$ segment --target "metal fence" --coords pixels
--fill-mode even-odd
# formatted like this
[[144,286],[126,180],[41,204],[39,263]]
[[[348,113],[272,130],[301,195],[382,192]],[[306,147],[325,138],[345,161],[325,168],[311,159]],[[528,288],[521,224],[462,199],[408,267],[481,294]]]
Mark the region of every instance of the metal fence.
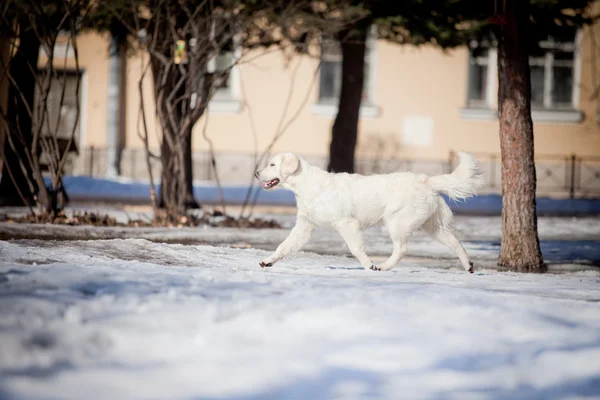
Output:
[[[600,157],[590,157],[573,154],[564,156],[536,155],[537,185],[537,195],[576,198],[600,198]],[[403,171],[411,171],[433,175],[449,173],[457,164],[456,155],[451,151],[445,159],[424,159],[401,157],[384,159],[375,157],[369,158],[358,157],[356,161],[356,172],[367,175],[377,173],[385,173]],[[253,181],[253,173],[256,160],[253,154],[216,153],[217,170],[222,184],[239,185],[247,185]],[[98,147],[89,147],[79,152],[70,164],[68,174],[98,177],[107,177],[108,149]],[[149,178],[144,149],[123,149],[119,155],[120,163],[119,176],[146,182]],[[487,153],[471,153],[479,160],[486,184],[480,193],[501,193],[501,160],[499,154]],[[193,175],[195,181],[215,182],[215,174],[208,152],[194,152],[193,157]],[[160,159],[152,157],[151,162],[154,178],[159,180],[161,167]],[[324,157],[315,157],[307,156],[306,160],[324,169],[328,160]]]
[[[537,181],[537,194],[574,198],[600,198],[600,157],[572,155],[540,155],[535,157]],[[492,192],[501,192],[501,160],[498,154],[474,154],[479,160],[485,175],[486,189]]]
[[[535,157],[537,180],[537,195],[546,195],[558,197],[581,198],[600,198],[600,157],[589,157],[572,154],[567,156],[551,155],[539,155]],[[400,159],[378,160],[358,159],[356,165],[357,172],[365,174],[394,172],[395,171],[410,171],[427,173],[431,175],[449,173],[458,164],[455,152],[450,152],[446,160],[428,160],[404,158]],[[501,193],[501,158],[499,154],[489,153],[471,153],[479,161],[481,169],[484,175],[484,186],[480,192],[487,193]]]

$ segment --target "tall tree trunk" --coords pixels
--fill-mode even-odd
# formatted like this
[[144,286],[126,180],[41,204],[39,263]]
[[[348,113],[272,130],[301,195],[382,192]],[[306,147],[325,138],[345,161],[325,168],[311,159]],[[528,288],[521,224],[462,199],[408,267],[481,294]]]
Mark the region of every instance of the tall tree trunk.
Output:
[[[201,207],[199,203],[195,200],[193,192],[193,175],[192,144],[192,126],[184,133],[183,140],[183,174],[173,171],[171,162],[172,152],[168,145],[167,141],[163,138],[161,144],[161,159],[162,163],[161,184],[158,199],[158,204],[161,209],[166,207],[165,197],[167,189],[174,192],[169,194],[176,199],[180,190],[178,189],[181,184],[185,189],[183,203],[185,209],[196,209]],[[170,88],[172,89],[181,76],[176,69],[172,69],[171,77],[169,75]],[[180,107],[175,107],[175,116],[177,126],[181,126],[180,122],[182,117]],[[156,61],[152,63],[152,69],[155,80],[159,73],[160,63]],[[184,94],[185,87],[183,86],[180,93],[175,97],[179,97]],[[171,137],[175,137],[179,133],[171,133]],[[180,180],[184,181],[174,184]],[[167,94],[170,89],[166,89]],[[163,127],[168,124],[162,124]],[[171,56],[170,54],[165,56]]]
[[531,117],[531,93],[530,70],[528,60],[528,33],[530,0],[505,0],[507,24],[500,26],[498,49],[498,65],[499,87],[498,99],[499,109],[499,127],[502,161],[502,193],[503,197],[502,216],[502,239],[498,265],[504,268],[522,272],[545,272],[546,268],[541,254],[537,230],[536,199],[536,173],[534,159],[534,148],[533,125]]
[[183,150],[184,154],[183,160],[184,164],[185,186],[185,193],[184,204],[186,209],[196,209],[200,208],[199,203],[195,200],[193,192],[193,170],[192,147],[192,126],[185,133],[184,142],[184,146]]
[[[185,209],[197,209],[201,208],[200,204],[195,200],[193,192],[193,171],[192,148],[192,130],[190,127],[183,138],[183,172],[182,183],[185,188],[185,195],[183,201]],[[161,147],[161,159],[162,163],[161,188],[159,195],[159,207],[164,208],[165,206],[164,190],[169,190],[165,188],[172,187],[168,183],[174,179],[178,179],[173,173],[170,166],[170,160],[172,156],[171,151],[165,139],[162,140]]]
[[363,91],[367,29],[355,27],[354,29],[344,30],[338,34],[342,52],[342,71],[341,92],[339,98],[338,112],[332,128],[332,136],[330,146],[330,156],[328,171],[354,173],[354,161],[355,149],[357,142],[359,114]]
[[[11,47],[10,40],[7,36],[0,34],[0,66],[3,68],[9,64],[11,55],[10,52]],[[0,75],[0,110],[6,113],[8,101],[7,103],[8,98],[9,82],[8,78],[5,73],[4,75]],[[0,119],[0,146],[3,146],[7,128],[6,123],[3,119]],[[0,150],[0,156],[2,153]]]
[[167,142],[163,137],[161,144],[161,150],[160,154],[161,160],[161,181],[159,193],[158,198],[158,204],[159,208],[164,209],[166,206],[166,201],[165,196],[167,188],[167,184],[171,179],[171,168],[169,164],[169,160],[171,159],[171,151]]
[[[33,204],[33,195],[27,182],[32,182],[35,188],[35,182],[30,164],[26,156],[27,149],[31,150],[32,140],[32,120],[27,111],[26,103],[32,111],[34,106],[37,65],[40,46],[39,39],[30,27],[27,18],[23,18],[20,22],[19,48],[11,60],[10,73],[18,86],[9,84],[7,114],[11,137],[16,149],[15,153],[6,136],[4,142],[4,161],[2,177],[0,181],[0,206],[25,206],[19,192],[23,195],[29,204]],[[9,170],[18,186],[16,186],[10,176]],[[21,160],[25,171],[21,167]]]

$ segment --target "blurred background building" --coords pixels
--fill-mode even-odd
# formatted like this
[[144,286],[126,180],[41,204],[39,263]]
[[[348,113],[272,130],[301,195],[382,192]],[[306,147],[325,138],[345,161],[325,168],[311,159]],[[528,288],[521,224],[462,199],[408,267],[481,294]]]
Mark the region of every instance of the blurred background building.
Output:
[[[471,152],[480,159],[486,174],[486,192],[500,192],[500,155],[497,114],[497,57],[495,47],[473,41],[470,46],[444,52],[431,46],[416,47],[395,45],[371,36],[368,42],[364,96],[361,114],[356,170],[364,174],[408,170],[437,174],[451,170],[454,161],[453,152],[460,150]],[[321,59],[298,55],[289,61],[281,52],[258,50],[246,56],[221,85],[209,106],[206,134],[213,142],[221,181],[227,184],[247,184],[252,178],[255,156],[272,142],[286,108],[286,97],[291,96],[285,120],[298,116],[273,147],[273,152],[293,151],[322,167],[326,166],[331,126],[337,110],[341,70],[341,55],[336,45],[327,43],[320,49]],[[576,32],[570,41],[558,43],[549,40],[541,43],[541,51],[531,56],[532,99],[539,193],[558,196],[587,197],[600,195],[600,154],[598,36],[591,27]],[[102,177],[120,176],[141,180],[148,180],[140,131],[140,80],[143,54],[128,51],[110,53],[111,41],[108,35],[89,33],[78,37],[80,74],[74,73],[73,48],[61,42],[55,47],[56,67],[68,75],[65,102],[61,109],[49,109],[50,115],[62,114],[61,127],[66,137],[75,123],[76,106],[81,108],[81,116],[68,168],[69,174]],[[193,138],[195,180],[205,181],[214,179],[203,131],[207,115],[195,127]],[[154,119],[154,98],[152,82],[149,74],[142,88],[152,133],[151,146],[158,152],[158,125]],[[221,62],[240,55],[232,44],[231,51],[220,56]],[[62,84],[57,84],[50,96],[60,96]],[[81,84],[79,99],[75,94],[77,78]],[[154,160],[158,172],[161,162]]]

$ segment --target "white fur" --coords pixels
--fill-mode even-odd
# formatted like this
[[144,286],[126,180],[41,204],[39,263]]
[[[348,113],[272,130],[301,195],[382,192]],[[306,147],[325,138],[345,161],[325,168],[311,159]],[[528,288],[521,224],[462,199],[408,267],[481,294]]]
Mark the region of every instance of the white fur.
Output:
[[[281,186],[295,193],[298,208],[296,224],[286,239],[281,243],[273,254],[260,262],[261,267],[270,266],[291,253],[299,250],[309,239],[316,226],[330,226],[336,229],[345,240],[350,250],[365,269],[390,270],[407,252],[407,238],[417,229],[422,228],[433,237],[454,251],[467,271],[473,272],[472,264],[465,250],[452,231],[452,212],[439,193],[444,193],[454,200],[465,199],[474,195],[483,182],[477,161],[467,153],[459,153],[460,165],[450,174],[430,177],[409,172],[367,176],[343,173],[329,173],[311,165],[305,160],[290,153],[275,155],[267,167],[255,173],[262,183],[280,181],[268,189]],[[382,264],[375,266],[364,251],[361,229],[380,222],[385,222],[393,243],[393,254]]]

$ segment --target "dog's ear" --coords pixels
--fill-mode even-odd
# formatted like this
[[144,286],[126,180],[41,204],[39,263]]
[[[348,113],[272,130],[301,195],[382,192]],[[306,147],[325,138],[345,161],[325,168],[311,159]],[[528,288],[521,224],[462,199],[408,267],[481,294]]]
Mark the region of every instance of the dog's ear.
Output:
[[281,177],[293,175],[299,168],[300,166],[300,161],[298,157],[292,153],[285,153],[282,160],[280,170]]

